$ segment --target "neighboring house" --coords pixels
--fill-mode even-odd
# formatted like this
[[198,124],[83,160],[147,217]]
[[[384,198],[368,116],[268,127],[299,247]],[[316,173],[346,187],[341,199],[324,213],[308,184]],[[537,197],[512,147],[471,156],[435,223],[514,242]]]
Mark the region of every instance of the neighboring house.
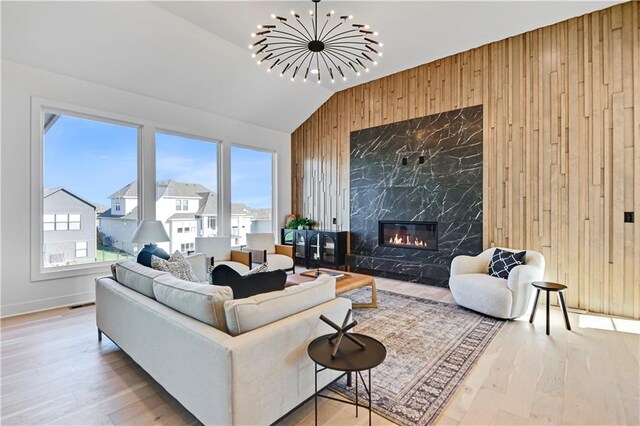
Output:
[[96,206],[63,187],[53,189],[45,189],[43,201],[43,262],[45,267],[57,266],[95,261],[96,251]]
[[[176,250],[183,252],[194,250],[196,236],[218,236],[218,207],[216,194],[200,184],[177,182],[173,180],[157,181],[156,190],[156,217],[163,223],[171,242],[158,244],[170,253]],[[112,245],[130,253],[136,253],[135,245],[130,242],[137,225],[137,182],[135,181],[110,196],[111,208],[99,216],[100,223],[99,228],[108,238]],[[232,233],[232,245],[241,245],[246,243],[246,233],[267,229],[266,233],[271,231],[271,209],[253,209],[243,204],[233,203],[231,219]],[[270,227],[264,226],[266,221]]]

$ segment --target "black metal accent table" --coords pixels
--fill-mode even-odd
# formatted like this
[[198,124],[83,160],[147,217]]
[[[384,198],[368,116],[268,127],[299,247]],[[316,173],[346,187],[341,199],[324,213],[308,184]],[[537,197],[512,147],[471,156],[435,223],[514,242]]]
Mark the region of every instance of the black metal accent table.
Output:
[[[315,386],[314,390],[315,416],[315,423],[317,426],[317,404],[318,396],[356,406],[356,417],[358,417],[358,407],[369,408],[369,425],[371,425],[371,369],[381,364],[386,357],[386,348],[382,343],[371,337],[356,333],[351,333],[367,346],[364,350],[348,339],[343,340],[335,358],[331,357],[333,346],[328,339],[334,334],[329,334],[318,337],[308,345],[308,354],[315,364]],[[327,369],[347,372],[349,380],[352,372],[356,372],[356,388],[355,393],[356,399],[355,403],[318,393],[318,373]],[[368,407],[358,403],[358,376],[362,382],[368,398]],[[360,373],[368,369],[368,387]],[[322,366],[319,370],[318,365]]]
[[557,283],[545,281],[535,281],[530,284],[537,290],[529,322],[533,323],[541,290],[546,291],[546,334],[550,336],[550,292],[557,292],[558,294],[559,303],[562,309],[567,330],[571,330],[571,328],[568,316],[566,305],[564,298],[563,293],[567,288],[565,285]]

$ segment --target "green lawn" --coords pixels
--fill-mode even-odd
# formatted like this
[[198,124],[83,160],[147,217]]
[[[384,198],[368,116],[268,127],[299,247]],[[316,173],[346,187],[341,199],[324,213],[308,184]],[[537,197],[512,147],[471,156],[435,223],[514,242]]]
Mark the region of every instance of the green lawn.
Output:
[[114,261],[127,258],[133,258],[133,255],[126,252],[113,247],[102,246],[98,246],[96,250],[96,261],[100,262],[101,261]]

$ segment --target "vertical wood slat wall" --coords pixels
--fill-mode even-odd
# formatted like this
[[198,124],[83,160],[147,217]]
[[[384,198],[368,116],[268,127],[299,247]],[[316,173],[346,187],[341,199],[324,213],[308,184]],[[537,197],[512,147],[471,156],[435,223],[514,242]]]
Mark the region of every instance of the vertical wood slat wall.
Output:
[[[349,138],[352,131],[479,104],[484,105],[484,247],[499,246],[539,250],[546,258],[546,278],[568,284],[568,305],[594,312],[640,318],[640,4],[629,2],[464,52],[336,93],[292,134],[292,205],[296,213],[312,217],[322,228],[349,230]],[[623,223],[623,211],[635,211],[636,223]]]

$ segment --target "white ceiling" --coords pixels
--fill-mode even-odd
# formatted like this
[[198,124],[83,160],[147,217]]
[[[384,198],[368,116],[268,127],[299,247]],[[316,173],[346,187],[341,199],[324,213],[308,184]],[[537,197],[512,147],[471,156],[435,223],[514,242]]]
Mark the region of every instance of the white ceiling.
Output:
[[360,77],[350,76],[347,82],[313,84],[297,81],[293,83],[256,65],[247,48],[256,24],[269,22],[271,13],[288,14],[288,10],[305,11],[310,8],[311,1],[153,2],[2,2],[2,58],[240,120],[287,132],[291,132],[336,91],[462,51],[609,6],[618,1],[525,2],[329,1],[320,2],[319,10],[335,9],[337,14],[353,14],[356,21],[369,24],[380,33],[384,53],[379,65]]

